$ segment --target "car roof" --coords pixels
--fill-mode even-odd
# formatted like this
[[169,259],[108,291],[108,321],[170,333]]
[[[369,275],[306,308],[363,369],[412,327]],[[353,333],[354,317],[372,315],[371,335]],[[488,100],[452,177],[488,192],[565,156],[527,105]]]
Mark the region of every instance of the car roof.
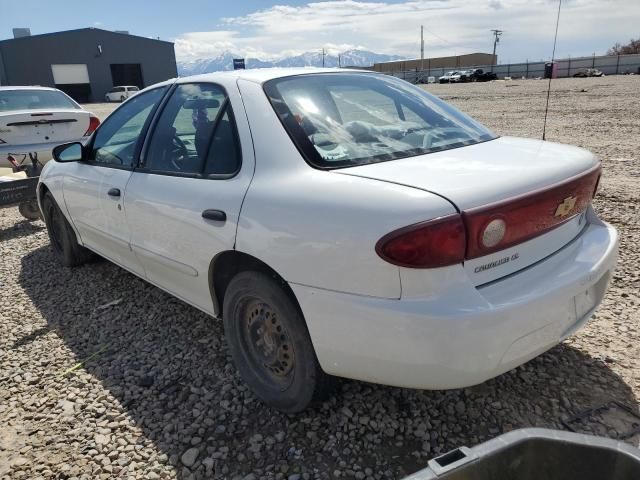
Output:
[[242,79],[258,83],[263,83],[272,79],[292,76],[323,73],[368,73],[375,74],[375,72],[368,70],[333,68],[300,67],[298,68],[265,68],[227,71],[223,71],[177,78],[179,83],[186,83],[194,81],[214,82],[231,79]]
[[55,88],[39,86],[0,86],[0,91],[15,90],[40,90],[57,91],[61,91]]

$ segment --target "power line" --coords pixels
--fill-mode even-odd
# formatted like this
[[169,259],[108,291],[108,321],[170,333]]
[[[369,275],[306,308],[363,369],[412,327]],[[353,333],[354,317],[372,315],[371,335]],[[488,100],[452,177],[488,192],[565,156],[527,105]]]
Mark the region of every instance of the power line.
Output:
[[460,50],[462,50],[470,52],[475,52],[476,50],[466,47],[461,47],[440,36],[421,25],[421,31],[425,31],[429,34],[455,49]]
[[494,36],[493,51],[493,65],[497,64],[497,60],[495,56],[496,52],[496,47],[500,40],[500,36],[502,35],[503,31],[498,29],[492,29],[491,32],[493,32]]

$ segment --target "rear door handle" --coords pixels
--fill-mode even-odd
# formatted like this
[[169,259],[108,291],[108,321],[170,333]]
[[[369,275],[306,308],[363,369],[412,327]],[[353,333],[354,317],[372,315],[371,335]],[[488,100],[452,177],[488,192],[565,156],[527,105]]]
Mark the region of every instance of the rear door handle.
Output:
[[215,209],[207,209],[202,212],[202,217],[208,220],[220,221],[222,222],[226,221],[226,214],[224,211]]
[[110,188],[108,191],[108,195],[114,197],[120,197],[121,193],[120,189],[116,188]]

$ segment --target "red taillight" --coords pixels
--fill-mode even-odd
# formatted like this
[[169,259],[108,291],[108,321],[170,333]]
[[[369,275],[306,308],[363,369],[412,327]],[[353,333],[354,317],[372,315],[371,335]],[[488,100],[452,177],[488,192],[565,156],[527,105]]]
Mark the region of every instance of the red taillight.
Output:
[[100,120],[96,117],[95,116],[91,116],[89,126],[87,130],[84,134],[84,136],[88,136],[92,134],[100,124]]
[[464,259],[466,240],[465,229],[460,214],[455,214],[416,224],[389,233],[379,240],[376,246],[376,251],[381,258],[395,265],[412,268],[430,268],[441,267],[461,263]]
[[[600,165],[594,169],[556,185],[538,191],[497,203],[464,211],[463,218],[467,233],[467,259],[477,258],[509,247],[543,234],[565,222],[587,208],[594,194],[600,172]],[[487,238],[495,239],[497,234],[488,235],[486,231],[499,224],[504,227],[498,242],[487,241]]]
[[587,208],[597,190],[601,169],[599,165],[585,173],[544,189],[496,203],[464,211],[460,214],[455,214],[416,224],[394,231],[378,241],[376,251],[381,258],[395,265],[412,268],[430,268],[448,266],[496,252],[539,236],[564,223]]

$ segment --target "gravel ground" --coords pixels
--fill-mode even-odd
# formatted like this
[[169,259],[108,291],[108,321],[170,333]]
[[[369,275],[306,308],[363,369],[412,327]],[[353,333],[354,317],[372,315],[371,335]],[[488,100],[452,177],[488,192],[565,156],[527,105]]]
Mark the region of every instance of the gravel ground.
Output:
[[[15,209],[0,210],[0,286],[3,292],[0,303],[0,478],[230,478],[235,479],[400,478],[426,465],[427,459],[461,445],[471,446],[515,428],[534,426],[564,428],[562,422],[587,409],[615,400],[637,413],[640,388],[639,315],[637,309],[640,298],[640,121],[640,76],[557,80],[552,96],[547,139],[589,147],[603,159],[605,177],[595,205],[603,217],[617,226],[621,234],[620,264],[610,289],[597,315],[579,334],[527,364],[474,388],[450,391],[414,391],[350,381],[340,381],[339,392],[323,404],[293,417],[271,411],[255,400],[237,376],[224,340],[221,324],[106,261],[100,261],[72,270],[57,267],[42,222],[24,223]],[[546,82],[532,80],[461,85],[434,85],[427,88],[460,107],[501,134],[540,137]],[[571,423],[577,430],[613,436],[629,431],[636,418],[616,406],[595,419]],[[115,106],[98,104],[88,107],[102,116]],[[638,445],[637,436],[627,440]]]

